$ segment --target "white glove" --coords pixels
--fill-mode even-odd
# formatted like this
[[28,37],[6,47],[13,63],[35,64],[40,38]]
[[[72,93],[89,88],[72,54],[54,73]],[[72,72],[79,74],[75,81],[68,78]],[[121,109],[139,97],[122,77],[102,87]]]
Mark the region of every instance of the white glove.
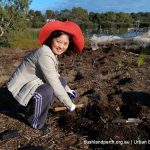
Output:
[[73,90],[70,90],[67,92],[70,98],[73,99],[77,97],[77,93]]
[[72,106],[68,108],[68,111],[71,112],[75,110],[76,106],[75,104],[72,104]]

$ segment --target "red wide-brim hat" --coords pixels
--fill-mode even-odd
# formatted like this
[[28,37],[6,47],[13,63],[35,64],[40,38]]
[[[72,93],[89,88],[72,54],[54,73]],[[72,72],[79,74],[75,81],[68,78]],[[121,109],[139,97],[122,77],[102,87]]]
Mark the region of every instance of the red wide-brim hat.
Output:
[[45,42],[45,41],[50,35],[52,32],[58,30],[63,31],[70,34],[70,36],[71,34],[73,38],[74,48],[75,52],[79,53],[82,52],[82,51],[84,47],[84,38],[82,32],[80,28],[76,23],[69,21],[61,22],[63,21],[54,20],[56,21],[52,21],[47,23],[40,29],[39,34],[38,41],[40,46],[41,45]]

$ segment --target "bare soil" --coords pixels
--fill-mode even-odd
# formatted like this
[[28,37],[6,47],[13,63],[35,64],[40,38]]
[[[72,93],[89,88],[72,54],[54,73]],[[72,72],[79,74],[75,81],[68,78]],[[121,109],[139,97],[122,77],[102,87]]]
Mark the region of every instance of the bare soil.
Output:
[[[60,62],[60,73],[66,78],[69,86],[77,91],[78,96],[74,101],[74,103],[81,103],[86,104],[84,108],[77,109],[73,112],[61,111],[63,112],[57,112],[50,111],[47,121],[49,125],[48,131],[40,131],[30,128],[18,114],[0,112],[0,134],[7,130],[18,130],[18,136],[6,139],[0,139],[0,150],[8,150],[25,149],[29,150],[34,149],[38,150],[39,149],[68,150],[66,149],[75,150],[85,149],[114,150],[145,150],[149,148],[150,144],[150,66],[150,56],[147,55],[143,63],[138,67],[137,61],[139,55],[135,52],[128,52],[118,47],[112,46],[110,47],[104,48],[94,51],[89,48],[84,50],[83,54],[68,56],[64,55],[59,58]],[[8,79],[14,70],[19,64],[23,57],[32,50],[9,49],[1,48],[0,51],[0,69],[1,103],[4,101],[2,94],[5,98],[2,86]],[[140,119],[140,123],[115,122],[116,119],[127,119],[130,118]],[[62,106],[62,104],[55,103],[52,107]]]

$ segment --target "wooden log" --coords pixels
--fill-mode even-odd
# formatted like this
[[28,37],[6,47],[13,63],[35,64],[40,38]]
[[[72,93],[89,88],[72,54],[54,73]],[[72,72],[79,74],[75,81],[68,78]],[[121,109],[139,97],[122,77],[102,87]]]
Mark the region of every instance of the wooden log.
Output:
[[[54,112],[62,111],[67,110],[67,107],[55,107],[54,110]],[[83,108],[84,106],[84,104],[76,104],[76,108]]]

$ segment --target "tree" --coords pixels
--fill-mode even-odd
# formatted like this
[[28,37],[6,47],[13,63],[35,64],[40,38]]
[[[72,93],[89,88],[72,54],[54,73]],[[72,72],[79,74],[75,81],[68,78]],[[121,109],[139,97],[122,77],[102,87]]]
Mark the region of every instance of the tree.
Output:
[[126,13],[122,12],[121,12],[117,14],[117,21],[122,23],[126,23],[124,22],[129,21],[129,17]]
[[130,26],[132,22],[132,18],[129,14],[122,12],[121,12],[117,14],[116,17],[116,22],[121,25],[124,26],[125,25],[126,26]]
[[45,17],[47,19],[54,19],[54,11],[50,10],[46,10]]
[[39,28],[40,27],[45,23],[45,19],[41,12],[42,11],[35,11],[34,14],[32,21],[32,27],[35,28]]
[[87,10],[80,7],[73,7],[72,10],[71,19],[74,21],[80,23],[78,24],[85,22],[85,21],[89,21],[88,11]]
[[105,19],[111,22],[115,22],[116,20],[116,14],[113,12],[109,12],[105,13]]
[[31,2],[31,0],[4,0],[6,1],[1,0],[0,3],[0,26],[2,31],[3,29],[3,35],[7,36],[6,34],[11,32],[12,31],[19,31],[25,29],[27,24],[27,19],[26,21],[29,5]]
[[64,21],[69,20],[71,20],[70,17],[71,19],[72,11],[68,9],[63,9],[65,10],[61,10],[59,14],[58,16],[57,14],[57,19],[60,20]]
[[89,15],[90,22],[91,21],[95,23],[100,23],[101,19],[101,15],[98,13],[90,12]]
[[28,15],[29,19],[32,20],[34,16],[34,12],[35,14],[34,10],[30,9],[32,10],[29,10]]

